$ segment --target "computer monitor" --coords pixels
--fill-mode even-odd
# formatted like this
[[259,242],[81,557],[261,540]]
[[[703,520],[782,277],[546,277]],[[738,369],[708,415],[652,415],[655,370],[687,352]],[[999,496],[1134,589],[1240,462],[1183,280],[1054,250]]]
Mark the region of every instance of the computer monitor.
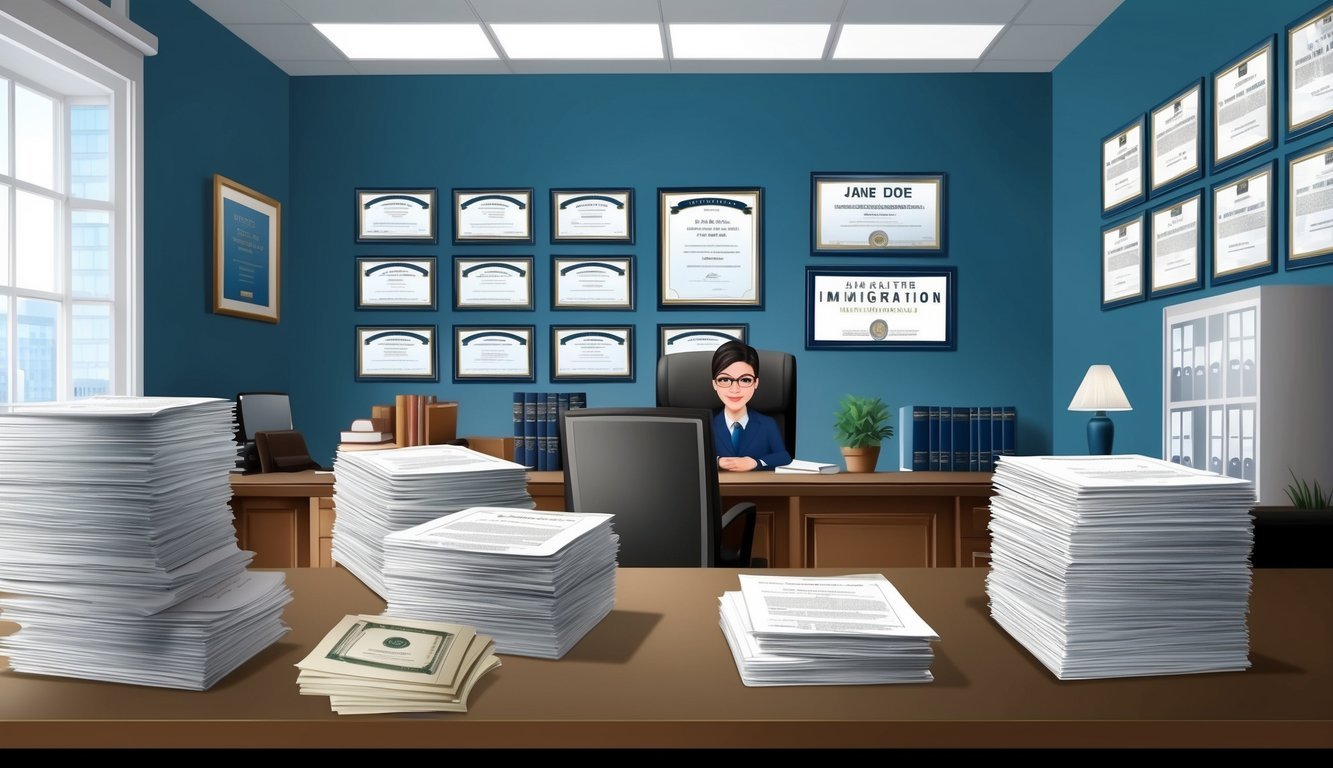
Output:
[[293,425],[289,397],[286,393],[270,392],[245,392],[237,395],[237,405],[236,414],[238,429],[238,442],[253,444],[256,432],[274,430],[293,430]]

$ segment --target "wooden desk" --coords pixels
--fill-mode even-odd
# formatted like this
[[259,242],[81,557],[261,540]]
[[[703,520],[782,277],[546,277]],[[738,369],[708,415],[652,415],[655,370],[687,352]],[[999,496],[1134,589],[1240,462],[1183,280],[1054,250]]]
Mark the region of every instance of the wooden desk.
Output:
[[[724,506],[751,500],[759,507],[753,556],[774,567],[968,567],[989,565],[988,505],[991,492],[991,473],[893,472],[856,474],[804,475],[757,472],[719,474],[719,485]],[[257,552],[254,567],[332,566],[333,475],[310,472],[233,476],[233,503],[241,546]],[[564,510],[565,503],[562,471],[529,471],[528,489],[539,510]]]
[[[753,555],[776,567],[969,567],[989,565],[989,498],[992,494],[991,473],[917,472],[846,473],[826,475],[803,475],[768,472],[719,473],[719,485],[724,508],[741,501],[753,501],[758,508]],[[565,501],[562,472],[530,472],[528,487],[538,509],[563,510]]]
[[283,614],[293,631],[205,693],[0,673],[0,743],[8,747],[681,747],[787,748],[802,747],[1185,747],[1202,748],[1333,747],[1333,571],[1279,569],[1255,571],[1250,616],[1252,668],[1246,672],[1060,682],[989,619],[982,569],[891,569],[883,571],[938,634],[932,684],[748,688],[741,683],[718,623],[718,595],[738,588],[735,569],[620,569],[615,609],[559,662],[510,656],[471,693],[469,713],[342,716],[331,713],[327,698],[299,695],[294,665],[345,613],[381,611],[385,604],[344,569],[292,569],[285,574],[296,599]]

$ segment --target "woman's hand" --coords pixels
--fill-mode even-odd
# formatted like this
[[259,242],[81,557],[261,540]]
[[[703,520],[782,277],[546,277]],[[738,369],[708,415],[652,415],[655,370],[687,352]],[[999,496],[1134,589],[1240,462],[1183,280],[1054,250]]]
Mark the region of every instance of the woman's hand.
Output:
[[719,469],[731,471],[751,471],[757,468],[759,465],[756,459],[749,457],[723,457],[719,458]]

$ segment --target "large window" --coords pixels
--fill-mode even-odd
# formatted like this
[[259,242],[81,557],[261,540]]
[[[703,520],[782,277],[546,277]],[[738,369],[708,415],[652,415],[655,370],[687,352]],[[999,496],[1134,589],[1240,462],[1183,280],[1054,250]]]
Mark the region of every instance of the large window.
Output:
[[104,10],[71,15],[84,0],[46,0],[0,10],[0,403],[39,402],[108,394],[141,394],[140,248],[137,227],[139,147],[136,95],[142,70],[142,42]]

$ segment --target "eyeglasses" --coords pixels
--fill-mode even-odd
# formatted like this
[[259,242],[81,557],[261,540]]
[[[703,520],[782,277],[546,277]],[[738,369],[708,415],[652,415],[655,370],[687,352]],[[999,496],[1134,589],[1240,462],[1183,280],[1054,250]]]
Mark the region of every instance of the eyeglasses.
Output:
[[730,388],[733,384],[737,385],[741,388],[752,388],[758,379],[753,376],[745,375],[738,378],[734,378],[725,376],[719,376],[714,379],[715,384],[720,388]]

